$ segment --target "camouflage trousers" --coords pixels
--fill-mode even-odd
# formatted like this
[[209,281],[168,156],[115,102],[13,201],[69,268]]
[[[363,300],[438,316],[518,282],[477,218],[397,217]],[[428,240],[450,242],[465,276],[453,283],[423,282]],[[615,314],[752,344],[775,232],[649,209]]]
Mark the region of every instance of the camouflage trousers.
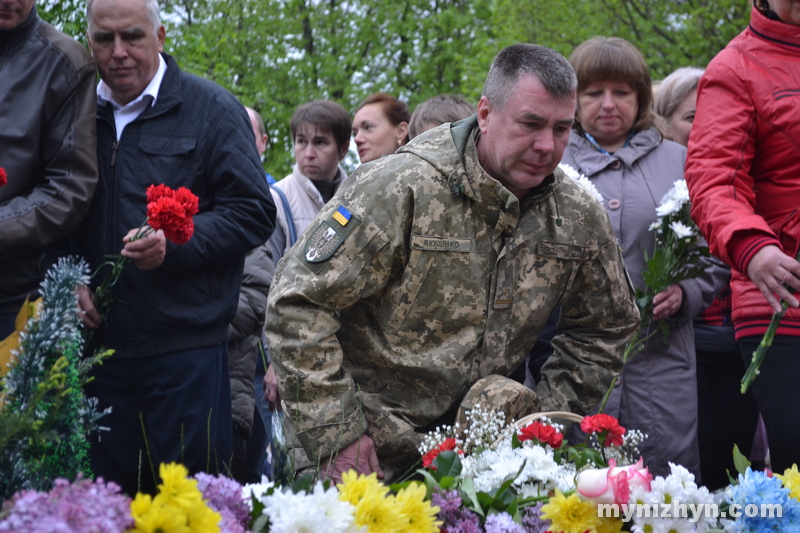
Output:
[[[456,417],[446,415],[423,428],[416,427],[412,423],[376,402],[377,395],[363,394],[363,414],[368,426],[366,433],[374,441],[380,465],[386,475],[385,482],[390,483],[406,474],[421,467],[421,455],[418,448],[427,429],[433,430],[440,425],[451,425],[457,420],[463,428],[466,421],[466,413],[477,405],[485,408],[502,411],[508,421],[519,419],[540,409],[539,399],[534,391],[515,381],[499,375],[490,375],[477,381],[468,391],[454,410]],[[330,458],[309,458],[294,437],[294,428],[289,416],[285,416],[285,427],[288,447],[293,451],[296,470],[316,469],[320,462]]]

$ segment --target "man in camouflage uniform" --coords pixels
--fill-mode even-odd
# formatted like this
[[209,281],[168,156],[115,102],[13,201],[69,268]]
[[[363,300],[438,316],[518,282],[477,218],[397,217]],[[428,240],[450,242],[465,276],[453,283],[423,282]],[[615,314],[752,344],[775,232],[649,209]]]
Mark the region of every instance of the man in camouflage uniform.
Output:
[[[539,409],[586,413],[600,400],[612,377],[622,369],[622,349],[640,321],[616,239],[604,208],[589,192],[557,170],[574,119],[576,79],[564,57],[537,45],[515,45],[502,50],[493,63],[475,116],[430,130],[394,154],[360,167],[322,211],[279,266],[269,297],[266,326],[286,411],[308,459],[298,467],[330,461],[334,475],[353,466],[366,473],[385,470],[388,478],[406,471],[419,457],[417,446],[423,431],[453,420],[457,409],[488,401],[514,418]],[[542,367],[543,379],[534,392],[504,378],[524,360],[552,310],[560,303],[562,308],[554,356]]]

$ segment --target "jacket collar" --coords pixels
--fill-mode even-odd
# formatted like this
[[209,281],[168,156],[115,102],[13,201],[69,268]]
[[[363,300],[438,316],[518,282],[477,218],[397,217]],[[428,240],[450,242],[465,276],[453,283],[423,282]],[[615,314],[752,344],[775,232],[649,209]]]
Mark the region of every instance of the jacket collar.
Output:
[[756,36],[779,46],[787,48],[795,52],[800,53],[800,26],[790,24],[777,20],[772,20],[753,7],[751,13],[751,19],[749,28]]
[[35,4],[31,8],[30,13],[22,23],[14,29],[6,31],[0,31],[0,48],[12,47],[28,39],[31,34],[39,27],[41,20],[38,16]]
[[654,127],[636,134],[625,147],[618,150],[613,154],[605,154],[597,150],[588,139],[574,129],[570,134],[569,144],[570,152],[578,165],[587,177],[591,177],[615,162],[620,161],[628,167],[632,167],[634,163],[659,145],[662,139],[659,132]]
[[[418,136],[413,142],[398,149],[398,153],[412,153],[426,160],[447,178],[447,185],[452,194],[463,194],[472,199],[480,206],[500,203],[507,210],[513,205],[520,203],[514,195],[481,167],[477,156],[476,143],[480,133],[476,114],[452,124],[440,126]],[[550,194],[559,187],[562,180],[561,173],[557,171],[547,177],[541,185],[532,190],[522,203],[538,200]],[[448,144],[451,149],[445,149]]]
[[145,119],[163,114],[182,102],[182,88],[180,70],[176,61],[168,54],[162,52],[161,55],[167,64],[167,68],[160,86],[157,99],[154,106],[148,106],[142,113],[139,118]]

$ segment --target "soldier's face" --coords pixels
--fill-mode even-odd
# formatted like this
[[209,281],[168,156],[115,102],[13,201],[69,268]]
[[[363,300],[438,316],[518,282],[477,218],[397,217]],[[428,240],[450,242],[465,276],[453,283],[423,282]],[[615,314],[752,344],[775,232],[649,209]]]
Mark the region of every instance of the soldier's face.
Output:
[[30,12],[35,0],[0,0],[0,30],[7,31],[14,29],[26,19]]
[[576,102],[574,96],[563,99],[554,98],[534,75],[522,75],[509,100],[502,109],[497,109],[484,95],[478,105],[478,119],[482,134],[478,144],[479,160],[484,169],[520,199],[526,196],[529,190],[540,185],[545,178],[553,172],[561,160],[574,119]]

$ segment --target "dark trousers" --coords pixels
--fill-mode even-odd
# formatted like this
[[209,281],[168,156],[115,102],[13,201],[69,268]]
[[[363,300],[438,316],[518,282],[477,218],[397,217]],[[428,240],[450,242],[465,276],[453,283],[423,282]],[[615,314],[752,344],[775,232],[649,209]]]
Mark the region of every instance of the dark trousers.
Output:
[[758,421],[758,408],[751,391],[744,395],[740,394],[740,384],[745,368],[738,352],[721,352],[697,350],[698,426],[698,438],[702,483],[710,490],[715,490],[729,484],[726,470],[735,475],[732,451],[735,443],[745,457],[749,457]]
[[159,482],[158,469],[160,463],[179,462],[187,467],[191,475],[201,471],[214,474],[227,472],[232,446],[231,393],[228,366],[227,344],[223,343],[213,346],[145,357],[126,358],[114,355],[93,371],[94,379],[86,388],[87,396],[98,398],[100,410],[110,406],[113,410],[98,421],[103,429],[93,436],[90,450],[91,466],[95,475],[119,484],[125,493],[133,495],[138,491],[155,494]]
[[[800,421],[796,418],[797,407],[800,403],[800,388],[796,382],[800,373],[800,337],[786,336],[775,336],[773,344],[768,350],[760,368],[760,372],[750,386],[766,427],[772,467],[773,471],[781,474],[795,463],[800,464]],[[740,347],[745,366],[749,365],[754,352],[761,340],[760,335],[740,340]]]

